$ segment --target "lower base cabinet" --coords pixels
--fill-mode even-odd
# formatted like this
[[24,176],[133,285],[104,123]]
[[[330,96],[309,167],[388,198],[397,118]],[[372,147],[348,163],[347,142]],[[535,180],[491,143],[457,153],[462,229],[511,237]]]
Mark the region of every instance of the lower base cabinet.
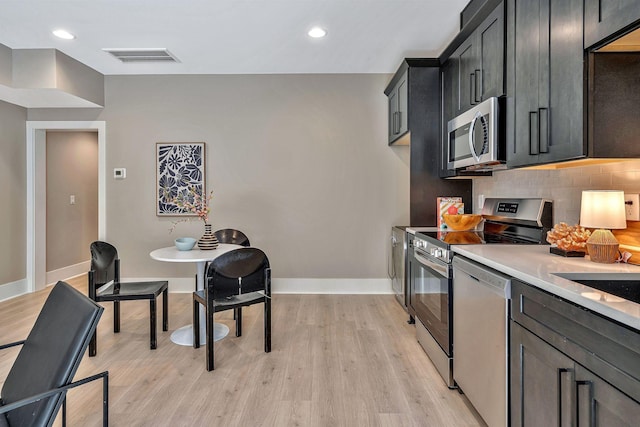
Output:
[[515,322],[511,320],[511,426],[542,426],[610,426],[614,427],[637,426],[640,419],[640,404],[573,360]]
[[511,427],[559,426],[619,427],[640,425],[640,331],[623,325],[513,278],[511,291],[510,338],[510,385]]

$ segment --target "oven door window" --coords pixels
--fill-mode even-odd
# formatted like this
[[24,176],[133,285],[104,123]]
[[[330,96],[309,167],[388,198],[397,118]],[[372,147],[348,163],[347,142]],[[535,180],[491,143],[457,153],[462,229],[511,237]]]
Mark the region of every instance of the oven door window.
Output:
[[[448,356],[451,354],[450,347],[450,281],[449,277],[444,277],[438,272],[419,261],[414,257],[411,267],[411,304],[418,318],[439,344]],[[443,264],[442,268],[449,270],[449,266]]]

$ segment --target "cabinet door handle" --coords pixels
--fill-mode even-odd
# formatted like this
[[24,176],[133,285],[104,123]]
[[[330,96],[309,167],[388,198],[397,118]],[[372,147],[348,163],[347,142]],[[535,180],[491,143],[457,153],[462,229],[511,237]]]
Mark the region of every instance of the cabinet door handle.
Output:
[[476,69],[474,75],[474,100],[477,104],[481,101],[481,97],[478,92],[481,92],[481,88],[480,75],[481,71],[482,70]]
[[401,132],[402,124],[402,113],[403,112],[399,111],[397,113],[398,118],[397,121],[397,133],[399,133]]
[[550,137],[549,130],[550,132],[549,121],[549,112],[548,108],[539,108],[538,111],[539,117],[538,121],[539,125],[539,131],[538,129],[539,137],[539,153],[549,153],[549,141]]
[[397,130],[396,132],[397,126],[397,112],[393,112],[392,117],[392,133],[393,135],[397,134]]
[[[557,388],[558,392],[558,418],[560,427],[567,426],[573,426],[573,414],[575,411],[575,399],[574,399],[572,387],[563,388],[563,376],[569,374],[569,383],[572,384],[574,373],[573,369],[567,368],[557,368],[557,380],[558,384]],[[566,397],[568,400],[568,405],[564,405]]]
[[538,114],[535,110],[529,113],[529,141],[530,155],[539,155],[539,133]]
[[475,105],[475,73],[470,73],[470,91],[469,95],[470,105]]
[[586,414],[587,418],[586,423],[581,418],[581,406],[578,402],[577,415],[577,426],[586,425],[590,427],[595,427],[595,410],[596,408],[593,390],[593,382],[586,380],[580,380],[576,382],[576,391],[577,401],[580,402],[580,390],[581,386],[588,386],[588,399],[589,405],[588,410]]

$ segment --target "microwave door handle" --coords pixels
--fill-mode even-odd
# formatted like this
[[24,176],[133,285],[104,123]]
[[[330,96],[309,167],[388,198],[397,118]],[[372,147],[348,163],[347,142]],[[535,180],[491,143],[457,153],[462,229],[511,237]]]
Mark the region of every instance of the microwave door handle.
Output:
[[475,128],[477,121],[481,115],[480,113],[477,113],[472,120],[469,129],[469,146],[471,155],[472,155],[476,162],[477,162],[481,161],[475,150],[475,143],[474,138]]

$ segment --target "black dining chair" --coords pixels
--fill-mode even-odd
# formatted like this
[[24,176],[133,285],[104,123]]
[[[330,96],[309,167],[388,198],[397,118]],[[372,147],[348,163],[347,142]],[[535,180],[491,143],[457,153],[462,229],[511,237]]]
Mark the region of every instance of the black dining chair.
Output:
[[104,309],[65,282],[59,281],[52,289],[39,314],[32,329],[25,340],[0,346],[0,350],[20,345],[22,346],[5,380],[0,393],[0,426],[16,427],[51,426],[62,405],[62,425],[66,426],[66,390],[100,379],[103,381],[103,425],[108,426],[108,371],[76,381],[72,381]]
[[[150,300],[150,346],[152,350],[157,348],[157,297],[162,294],[163,305],[162,326],[163,331],[168,331],[168,281],[130,282],[120,282],[120,261],[116,248],[111,244],[101,241],[95,241],[90,245],[91,255],[91,270],[88,275],[88,287],[89,297],[96,302],[114,302],[114,333],[118,333],[120,329],[120,302],[130,300]],[[95,332],[89,347],[89,356],[95,356],[97,351],[97,338]]]
[[234,244],[240,245],[246,247],[250,247],[250,242],[247,236],[242,232],[238,230],[234,229],[221,229],[214,232],[214,236],[215,235],[219,243]]
[[240,337],[242,333],[242,307],[260,303],[264,303],[264,348],[267,353],[271,351],[271,271],[268,258],[262,250],[255,248],[239,248],[226,253],[211,261],[206,272],[205,281],[205,290],[193,292],[193,314],[194,348],[199,348],[200,344],[199,329],[200,324],[199,315],[199,304],[205,305],[206,333],[206,361],[207,371],[214,370],[214,341],[213,337],[214,321],[214,313],[227,310],[234,309],[236,314],[236,336]]
[[[214,236],[215,235],[219,243],[231,244],[235,244],[246,247],[250,247],[250,242],[247,236],[242,232],[236,229],[226,228],[228,229],[220,229],[214,232]],[[238,314],[237,315],[237,308],[234,312],[234,321]],[[208,268],[208,262],[207,265],[205,268]]]

